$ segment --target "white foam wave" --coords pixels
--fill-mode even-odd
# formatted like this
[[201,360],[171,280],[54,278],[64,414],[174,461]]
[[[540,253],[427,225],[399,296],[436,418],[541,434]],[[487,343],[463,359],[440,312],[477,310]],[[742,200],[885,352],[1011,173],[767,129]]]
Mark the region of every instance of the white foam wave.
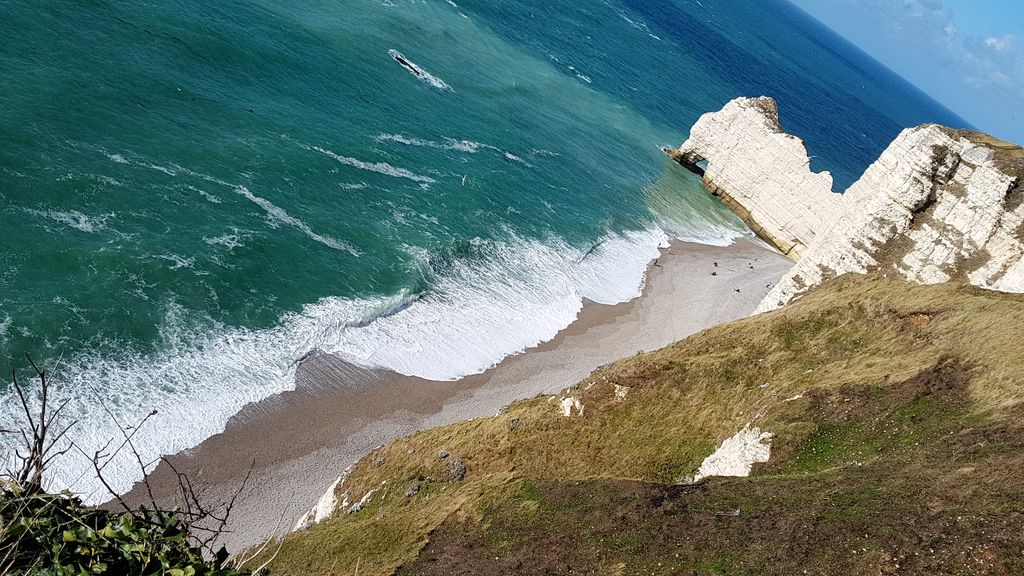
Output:
[[673,234],[674,238],[681,241],[722,247],[731,245],[736,239],[746,237],[752,237],[753,236],[745,231],[733,227],[721,226],[708,224],[706,228],[699,229],[688,229],[684,231],[677,232]]
[[183,268],[192,268],[195,262],[195,258],[189,257],[188,259],[175,254],[169,253],[158,255],[157,258],[169,261],[173,265],[169,268],[172,270],[177,270]]
[[75,210],[68,211],[25,209],[28,213],[55,221],[80,231],[90,233],[98,232],[106,228],[106,223],[109,218],[115,217],[113,213],[93,215],[88,215]]
[[0,339],[6,340],[7,334],[13,322],[11,316],[6,316],[4,320],[0,322]]
[[217,204],[221,204],[223,201],[216,196],[204,190],[195,187],[190,185],[185,185],[188,189],[199,193],[206,200],[211,203]]
[[446,138],[446,148],[453,150],[470,153],[475,153],[482,147],[489,147],[486,145],[480,144],[480,143],[468,140],[459,140]]
[[234,191],[260,206],[271,220],[289,225],[301,231],[308,237],[331,248],[341,251],[345,251],[355,256],[359,256],[359,252],[350,245],[334,238],[320,234],[314,231],[303,221],[292,216],[283,209],[264,198],[254,195],[245,186],[237,186]]
[[378,134],[374,139],[379,142],[383,142],[387,141],[394,142],[406,145],[433,147],[439,147],[438,143],[432,141],[409,137],[399,134]]
[[451,150],[469,153],[476,153],[482,148],[486,148],[498,150],[496,147],[469,140],[449,138],[445,136],[444,143],[407,136],[400,134],[378,134],[374,139],[379,142],[393,142],[411,146],[417,146]]
[[236,228],[233,233],[229,233],[214,237],[203,237],[204,241],[209,245],[213,246],[218,245],[227,248],[229,251],[243,246],[242,240],[242,236]]
[[529,167],[531,165],[526,161],[520,157],[508,152],[503,152],[503,156],[507,159],[514,162],[520,163]]
[[[136,422],[154,408],[159,414],[137,434],[138,447],[146,460],[187,449],[222,430],[227,420],[246,404],[293,388],[296,363],[314,349],[334,353],[360,364],[391,369],[404,374],[442,380],[480,372],[510,355],[547,340],[574,321],[585,299],[611,304],[640,295],[645,267],[668,237],[659,230],[611,235],[595,247],[580,249],[551,238],[547,241],[472,242],[471,250],[483,257],[422,256],[434,289],[418,299],[407,293],[372,299],[326,298],[282,317],[276,328],[259,331],[221,326],[171,304],[161,327],[157,353],[144,354],[125,351],[116,355],[85,355],[67,360],[57,379],[56,399],[71,398],[67,416],[78,421],[73,438],[88,453],[118,433],[99,406],[102,401],[124,422]],[[51,477],[55,488],[70,487],[94,502],[104,498],[85,458],[68,455]],[[139,474],[132,460],[124,456],[106,467],[115,489],[126,490]],[[0,398],[0,421],[15,422],[17,407],[12,397]],[[9,449],[12,439],[0,436],[0,448]]]
[[443,143],[399,134],[378,134],[374,139],[379,142],[393,142],[411,146],[416,146],[450,150],[468,153],[476,153],[482,149],[490,150],[498,153],[509,160],[531,166],[526,160],[512,153],[493,145],[477,142],[470,140],[445,137]]
[[110,186],[122,187],[126,186],[123,183],[114,178],[108,176],[102,175],[95,175],[94,178],[96,181]]
[[[110,153],[98,147],[97,150],[116,163],[123,164],[155,170],[171,176],[176,176],[183,174],[221,185],[234,188],[236,186],[218,178],[191,170],[173,163],[161,164],[157,164],[146,160],[141,156],[129,153],[127,158],[121,154]],[[209,196],[202,191],[189,185],[188,188],[198,191],[205,196]]]
[[588,84],[592,84],[592,80],[589,76],[585,75],[576,68],[570,65],[568,69],[573,72],[578,79],[582,80]]
[[149,164],[145,167],[161,172],[170,176],[177,176],[177,171],[169,167],[153,164]]
[[650,37],[661,42],[662,39],[651,31],[647,24],[643,20],[636,21],[628,17],[623,12],[619,12],[619,16],[634,28],[646,33]]
[[419,183],[428,185],[437,182],[432,178],[418,175],[406,169],[395,167],[385,162],[367,162],[353,158],[341,155],[327,149],[314,145],[311,149],[328,156],[343,164],[360,169],[398,178],[405,178]]
[[477,265],[468,260],[454,260],[435,284],[435,291],[445,296],[436,298],[426,297],[417,303],[372,324],[371,329],[360,333],[346,332],[324,349],[356,359],[366,364],[386,367],[405,374],[434,379],[451,379],[486,369],[507,356],[549,339],[574,320],[585,298],[604,303],[622,302],[640,294],[646,264],[657,256],[659,244],[666,238],[658,231],[612,236],[585,259],[581,252],[558,241],[505,243],[488,246],[490,254],[486,264]]

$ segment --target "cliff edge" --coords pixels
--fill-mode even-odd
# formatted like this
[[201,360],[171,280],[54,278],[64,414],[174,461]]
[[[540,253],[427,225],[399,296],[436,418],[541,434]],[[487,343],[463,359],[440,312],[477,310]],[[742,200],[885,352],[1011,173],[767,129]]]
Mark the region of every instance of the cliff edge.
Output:
[[763,97],[734,99],[719,111],[702,115],[678,150],[666,150],[676,161],[703,177],[703,184],[766,241],[798,262],[760,303],[758,312],[779,308],[823,281],[848,273],[877,272],[924,284],[963,280],[980,287],[1009,292],[1024,292],[1024,190],[1019,185],[1024,174],[1024,149],[977,132],[955,130],[932,124],[905,129],[843,195],[832,193],[829,173],[813,173],[803,141],[782,131],[774,99]]
[[269,545],[253,563],[267,562],[274,576],[334,576],[338,574],[436,576],[583,574],[659,575],[711,574],[969,574],[1018,575],[1024,573],[1024,515],[1019,512],[1024,496],[1024,367],[1017,352],[1024,329],[1024,297],[952,283],[923,286],[879,277],[851,275],[826,284],[780,310],[719,325],[660,350],[631,356],[603,367],[562,393],[515,402],[497,415],[415,433],[378,448],[356,463],[328,492],[314,513],[319,522],[289,534],[280,545]]

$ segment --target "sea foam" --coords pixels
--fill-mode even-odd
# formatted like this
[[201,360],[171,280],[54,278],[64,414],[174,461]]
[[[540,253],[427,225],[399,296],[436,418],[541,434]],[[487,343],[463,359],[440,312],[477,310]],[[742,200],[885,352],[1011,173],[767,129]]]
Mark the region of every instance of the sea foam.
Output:
[[25,209],[28,213],[60,223],[82,232],[91,233],[98,232],[106,228],[106,221],[115,215],[111,213],[92,215],[85,214],[76,210],[65,211],[55,210],[47,210]]
[[[324,298],[282,318],[274,329],[254,330],[220,325],[175,305],[169,305],[160,327],[159,352],[146,354],[125,350],[116,355],[95,354],[66,358],[55,379],[54,401],[70,398],[65,416],[77,421],[72,438],[88,454],[119,434],[102,407],[108,407],[122,422],[137,423],[154,408],[158,413],[133,438],[145,461],[190,448],[222,430],[229,418],[247,404],[294,387],[296,365],[312,351],[331,352],[358,364],[436,380],[452,379],[486,370],[506,357],[550,339],[576,319],[585,299],[608,304],[629,300],[641,293],[647,263],[657,256],[667,237],[660,229],[612,234],[593,247],[573,247],[556,238],[543,240],[472,241],[473,258],[423,255],[423,267],[431,278],[432,290],[425,294],[402,293],[372,299]],[[70,488],[95,503],[108,497],[93,476],[91,465],[81,454],[68,453],[50,478],[53,488]],[[123,453],[104,470],[115,490],[126,490],[141,476],[135,461]],[[0,399],[0,420],[17,422],[17,402],[9,395]],[[0,445],[8,453],[14,438],[0,437]],[[115,342],[105,348],[118,349]]]
[[374,139],[379,142],[392,142],[409,146],[415,146],[449,150],[473,154],[485,149],[498,153],[508,160],[530,166],[530,164],[520,157],[496,146],[465,139],[459,139],[445,136],[442,142],[430,140],[398,134],[378,134]]
[[311,229],[307,224],[266,199],[255,195],[243,186],[236,186],[235,191],[242,196],[248,199],[262,208],[273,222],[280,222],[298,229],[311,239],[336,250],[348,252],[354,256],[359,256],[359,252],[349,244],[329,236],[320,234]]
[[385,162],[368,162],[338,154],[330,150],[314,145],[311,149],[330,157],[343,164],[360,169],[398,178],[405,178],[419,183],[428,185],[434,183],[434,179],[429,177],[418,175],[406,169],[393,166]]

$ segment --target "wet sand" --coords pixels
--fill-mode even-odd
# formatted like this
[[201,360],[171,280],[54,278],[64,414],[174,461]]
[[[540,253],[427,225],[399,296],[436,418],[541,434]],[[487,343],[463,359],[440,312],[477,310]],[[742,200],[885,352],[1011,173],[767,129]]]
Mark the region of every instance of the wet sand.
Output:
[[[550,341],[507,359],[484,373],[452,381],[432,381],[359,367],[326,353],[306,359],[297,372],[296,389],[248,406],[230,420],[225,431],[170,459],[176,467],[202,486],[207,502],[228,498],[255,461],[251,477],[232,511],[231,533],[224,540],[230,550],[237,550],[292,528],[347,467],[374,447],[418,430],[492,414],[513,400],[554,393],[583,379],[598,366],[638,352],[657,349],[707,327],[748,315],[792,262],[761,244],[743,238],[727,248],[675,241],[650,268],[642,296],[629,302],[610,306],[586,302],[577,320]],[[151,479],[159,496],[174,492],[169,469],[162,463]],[[131,496],[140,498],[138,488]]]

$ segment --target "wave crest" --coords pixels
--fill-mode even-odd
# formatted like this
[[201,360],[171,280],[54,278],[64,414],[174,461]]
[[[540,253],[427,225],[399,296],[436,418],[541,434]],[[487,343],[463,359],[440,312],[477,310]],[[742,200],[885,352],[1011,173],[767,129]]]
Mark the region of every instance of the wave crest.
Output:
[[[641,294],[646,266],[667,238],[660,230],[612,234],[594,248],[573,247],[557,239],[491,241],[475,239],[441,252],[423,255],[424,290],[368,299],[326,298],[282,317],[275,328],[260,330],[223,326],[174,304],[168,306],[160,331],[159,352],[147,354],[124,350],[115,355],[89,354],[67,359],[55,383],[54,400],[70,399],[66,416],[77,421],[73,440],[89,454],[117,434],[100,404],[107,406],[124,421],[136,421],[155,408],[159,414],[137,433],[138,448],[146,461],[192,447],[224,429],[227,421],[245,405],[295,387],[295,369],[302,358],[315,351],[331,352],[358,364],[436,380],[447,380],[483,371],[506,357],[550,339],[574,321],[585,299],[608,304],[624,301]],[[106,496],[91,474],[91,463],[68,454],[50,478],[54,488],[71,488],[93,503]],[[139,474],[135,461],[126,457],[109,463],[107,471],[115,489],[128,490]],[[0,399],[0,420],[17,422],[17,404],[10,394]],[[2,437],[0,447],[10,449],[14,440]],[[118,343],[108,343],[107,350],[118,350]]]

